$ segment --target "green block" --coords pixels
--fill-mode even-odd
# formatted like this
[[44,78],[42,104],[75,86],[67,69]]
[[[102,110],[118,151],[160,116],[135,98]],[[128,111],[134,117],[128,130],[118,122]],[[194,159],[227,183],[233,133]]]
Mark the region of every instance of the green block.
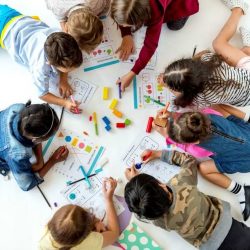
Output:
[[130,125],[131,124],[131,120],[127,119],[126,119],[124,123],[126,124],[126,126]]

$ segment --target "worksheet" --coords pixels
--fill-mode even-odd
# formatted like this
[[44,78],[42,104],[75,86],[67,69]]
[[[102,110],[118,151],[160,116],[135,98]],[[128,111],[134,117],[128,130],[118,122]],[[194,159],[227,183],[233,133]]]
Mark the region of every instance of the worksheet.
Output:
[[163,84],[161,80],[160,74],[145,69],[138,75],[134,78],[133,83],[133,89],[134,107],[135,109],[150,108],[155,108],[159,109],[163,107],[152,100],[153,99],[160,102],[164,104],[166,104],[166,102],[170,102],[170,109],[171,109],[173,105],[173,101],[174,97],[171,93]]
[[119,63],[120,62],[118,58],[116,57],[115,52],[114,44],[113,40],[111,36],[112,32],[111,31],[113,27],[114,29],[113,22],[110,17],[108,18],[104,17],[102,20],[104,28],[104,33],[102,41],[100,45],[89,54],[85,53],[83,53],[83,69],[85,72],[108,66]]
[[[139,163],[141,162],[141,158],[140,156],[144,150],[148,149],[155,150],[161,150],[163,147],[154,139],[148,135],[144,135],[137,137],[134,143],[130,146],[124,155],[122,161],[129,167],[133,165],[133,163]],[[175,175],[179,173],[180,169],[178,166],[168,164],[168,163],[163,162],[159,159],[157,159],[142,165],[141,169],[139,171],[153,176],[160,181],[164,183],[165,183],[169,180]],[[168,149],[172,149],[170,146]]]

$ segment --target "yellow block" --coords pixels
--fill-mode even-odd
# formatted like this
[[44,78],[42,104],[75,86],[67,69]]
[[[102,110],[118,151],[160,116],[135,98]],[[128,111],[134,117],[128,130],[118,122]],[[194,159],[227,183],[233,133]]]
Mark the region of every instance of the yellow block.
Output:
[[118,102],[118,100],[117,99],[113,99],[110,105],[109,104],[109,108],[113,110],[113,108],[114,110],[116,106]]
[[103,97],[102,95],[103,100],[107,100],[108,98],[109,92],[109,88],[107,87],[103,87]]
[[74,138],[71,144],[71,145],[75,147],[77,145],[78,139],[79,138]]
[[114,115],[119,118],[122,118],[123,114],[119,111],[115,109],[114,108],[113,113]]

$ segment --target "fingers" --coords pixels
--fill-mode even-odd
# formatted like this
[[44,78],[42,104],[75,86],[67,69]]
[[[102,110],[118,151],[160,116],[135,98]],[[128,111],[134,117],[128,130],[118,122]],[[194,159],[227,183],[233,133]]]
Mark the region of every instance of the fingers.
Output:
[[152,151],[150,150],[144,150],[141,154],[140,156],[142,161],[146,161],[152,153]]
[[114,52],[117,53],[121,50],[121,46]]

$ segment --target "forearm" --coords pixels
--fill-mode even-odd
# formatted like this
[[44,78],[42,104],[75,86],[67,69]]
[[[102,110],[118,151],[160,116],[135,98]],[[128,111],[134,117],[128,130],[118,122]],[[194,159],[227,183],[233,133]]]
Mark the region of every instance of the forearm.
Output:
[[54,166],[55,162],[51,161],[53,160],[48,160],[44,165],[38,172],[41,178],[43,178],[52,167]]
[[232,106],[227,105],[223,104],[217,104],[219,105],[214,105],[213,108],[219,112],[223,114],[222,115],[225,117],[228,117],[230,115],[235,115],[233,116],[237,117],[241,119],[244,119],[246,115],[246,113]]
[[44,161],[42,153],[42,144],[40,143],[34,147],[33,150],[34,153],[36,158],[36,163],[32,165],[32,170],[35,172],[39,171],[43,166],[44,165]]
[[113,200],[106,200],[106,209],[108,225],[107,226],[108,230],[113,232],[116,233],[117,233],[117,238],[119,235],[119,224],[118,219],[114,205]]
[[64,107],[65,103],[65,99],[58,97],[51,93],[48,93],[44,95],[39,98],[48,103],[57,105],[62,106]]

